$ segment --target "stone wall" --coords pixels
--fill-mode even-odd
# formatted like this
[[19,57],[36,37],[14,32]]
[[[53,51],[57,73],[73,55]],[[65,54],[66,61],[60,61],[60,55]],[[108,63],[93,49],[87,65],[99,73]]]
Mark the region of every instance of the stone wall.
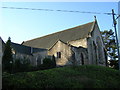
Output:
[[84,48],[87,48],[87,39],[85,37],[84,39],[76,40],[68,42],[68,44],[69,44],[76,47],[80,47],[80,46]]
[[45,51],[40,51],[36,53],[34,53],[30,55],[17,52],[14,54],[13,53],[13,58],[16,59],[24,59],[22,60],[26,59],[31,61],[30,62],[33,66],[37,66],[39,64],[37,63],[42,64],[43,64],[43,60],[46,56],[47,58],[47,50],[43,50]]
[[2,89],[2,61],[3,51],[2,44],[2,40],[0,36],[0,89]]
[[87,65],[89,63],[88,60],[88,56],[87,49],[82,47],[72,47],[73,52],[74,50],[75,56],[75,65]]
[[[56,59],[56,63],[58,66],[71,65],[72,63],[72,55],[73,53],[70,46],[66,44],[61,41],[58,41],[50,50],[49,48],[48,55],[52,56],[53,55],[54,55]],[[59,59],[57,55],[59,53],[61,56]]]
[[43,64],[43,59],[47,57],[47,50],[39,52],[36,53],[33,53],[33,57],[32,61],[33,65],[37,66],[38,65]]
[[106,62],[104,48],[105,50],[105,48],[102,37],[101,36],[99,28],[97,24],[95,24],[94,30],[92,32],[90,36],[87,40],[88,52],[89,64],[96,64],[105,66]]
[[[29,62],[32,62],[33,57],[34,56],[25,54],[21,53],[23,54],[19,53],[15,53],[14,55],[13,53],[13,59],[15,60],[16,59],[29,60],[31,61]],[[32,64],[33,63],[31,63],[31,64]]]
[[0,38],[0,64],[2,64],[2,57],[4,52],[5,46],[5,45],[1,37]]
[[0,37],[0,66],[2,62],[2,54],[3,56],[2,47],[2,41]]

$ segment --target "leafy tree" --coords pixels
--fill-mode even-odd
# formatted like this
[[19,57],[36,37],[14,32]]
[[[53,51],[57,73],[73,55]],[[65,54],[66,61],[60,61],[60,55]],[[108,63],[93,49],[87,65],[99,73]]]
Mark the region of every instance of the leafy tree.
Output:
[[56,67],[56,62],[54,54],[52,57],[52,61],[53,67]]
[[110,61],[109,65],[113,68],[118,70],[119,66],[118,65],[118,60],[110,60],[109,63]]
[[[107,50],[107,54],[110,61],[110,64],[108,65],[112,66],[113,66],[113,64],[115,69],[118,65],[118,58],[117,49],[116,42],[114,34],[115,33],[111,30],[106,30],[102,32],[101,32],[104,42],[105,46]],[[117,61],[112,61],[112,60],[116,60]]]
[[9,37],[5,45],[5,48],[2,59],[2,65],[3,73],[4,71],[11,72],[12,68],[13,59],[12,55],[11,42],[11,38]]

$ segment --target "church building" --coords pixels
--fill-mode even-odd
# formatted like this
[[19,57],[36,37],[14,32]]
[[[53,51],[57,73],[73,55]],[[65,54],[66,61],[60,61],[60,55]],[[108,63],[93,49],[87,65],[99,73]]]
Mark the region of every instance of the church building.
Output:
[[[13,53],[15,58],[28,58],[30,61],[32,65],[38,65],[43,63],[43,59],[47,57],[55,56],[57,66],[74,65],[86,65],[90,64],[97,65],[106,66],[107,61],[107,57],[105,49],[105,45],[104,45],[103,41],[98,24],[96,18],[95,21],[91,22],[65,30],[57,32],[41,37],[26,41],[21,44],[12,43]],[[2,52],[1,50],[0,54]]]

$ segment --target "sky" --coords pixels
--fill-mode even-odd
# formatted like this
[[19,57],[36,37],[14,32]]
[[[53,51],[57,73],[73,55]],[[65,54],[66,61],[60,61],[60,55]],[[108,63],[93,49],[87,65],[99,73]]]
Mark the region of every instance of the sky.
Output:
[[[118,40],[119,44],[119,53],[120,51],[120,16],[118,19],[118,39],[119,41]],[[118,9],[118,14],[120,14],[120,2],[119,0]]]
[[11,41],[17,43],[21,44],[24,40],[25,41],[43,36],[49,34],[60,31],[70,28],[80,25],[90,22],[94,21],[94,15],[95,17],[96,15],[99,26],[99,27],[101,31],[113,29],[114,30],[113,26],[112,15],[102,14],[98,14],[82,13],[64,12],[56,11],[57,10],[66,10],[79,11],[90,12],[107,13],[111,13],[113,8],[115,13],[118,13],[118,2],[2,2],[2,7],[14,7],[27,8],[46,9],[51,9],[55,11],[53,11],[34,10],[15,9],[13,9],[1,8],[2,14],[2,28],[0,32],[0,34],[1,38],[5,41],[9,38],[7,37],[11,37]]

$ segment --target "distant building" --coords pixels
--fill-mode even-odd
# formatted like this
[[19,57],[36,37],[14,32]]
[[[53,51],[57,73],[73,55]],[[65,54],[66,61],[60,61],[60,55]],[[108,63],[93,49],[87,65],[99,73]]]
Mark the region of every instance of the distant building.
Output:
[[47,49],[37,48],[30,47],[18,44],[14,43],[11,43],[12,50],[13,54],[13,57],[17,59],[25,59],[30,60],[31,64],[34,65],[39,65],[43,63],[42,61],[46,56],[47,58]]
[[12,43],[13,53],[14,58],[27,58],[30,60],[31,64],[36,65],[42,64],[45,57],[52,56],[54,55],[56,59],[56,62],[57,66],[71,65],[75,64],[76,65],[85,65],[90,64],[106,66],[107,58],[105,50],[105,48],[98,24],[95,18],[95,21],[82,25],[72,28],[58,32],[51,34],[38,38],[23,42],[21,45],[19,44]]
[[5,44],[1,37],[0,38],[0,66],[2,63],[2,58],[4,50]]

